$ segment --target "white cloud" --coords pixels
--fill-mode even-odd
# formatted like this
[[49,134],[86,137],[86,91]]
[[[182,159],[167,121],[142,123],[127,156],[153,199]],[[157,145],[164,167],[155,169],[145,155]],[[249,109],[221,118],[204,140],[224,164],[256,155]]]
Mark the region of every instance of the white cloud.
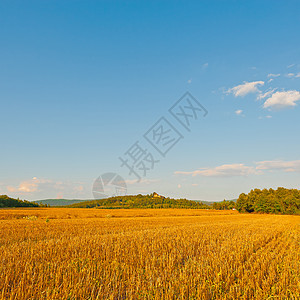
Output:
[[295,64],[291,64],[287,66],[287,68],[291,68],[295,66]]
[[296,73],[289,73],[285,75],[286,77],[291,78],[299,78],[300,77],[300,73],[294,74]]
[[236,110],[235,113],[237,115],[242,115],[243,111],[244,110]]
[[31,193],[36,192],[41,184],[51,183],[51,181],[50,180],[42,179],[38,179],[37,177],[33,177],[31,180],[23,181],[16,187],[11,186],[7,186],[7,190],[12,193],[20,192],[21,193]]
[[295,76],[295,74],[293,73],[289,73],[285,75],[286,77],[291,78]]
[[138,179],[129,179],[125,180],[125,182],[127,185],[142,184],[149,184],[159,182],[159,179],[147,179],[143,178],[143,180],[142,178],[139,182]]
[[235,97],[241,97],[245,96],[250,93],[258,93],[260,92],[258,88],[258,86],[260,86],[264,85],[264,81],[256,81],[254,82],[245,82],[242,84],[234,87],[228,90],[227,93],[231,93],[234,94]]
[[270,115],[266,115],[268,116],[262,116],[264,117],[260,116],[259,119],[266,119],[264,118],[269,119],[271,119],[273,117]]
[[275,78],[280,76],[280,74],[275,74],[271,73],[266,76],[269,78],[274,77]]
[[244,164],[227,164],[213,168],[205,168],[189,172],[180,171],[176,171],[175,174],[182,175],[202,176],[209,177],[228,177],[241,176],[245,176],[257,173],[254,167],[245,166]]
[[34,198],[46,195],[48,197],[53,197],[53,194],[61,195],[56,197],[61,198],[63,193],[68,194],[72,197],[75,197],[83,195],[85,191],[83,184],[79,182],[65,182],[55,181],[47,179],[42,179],[35,177],[31,178],[33,179],[23,181],[18,185],[15,186],[9,185],[6,186],[6,190],[10,193],[14,194],[15,197],[20,195],[22,197],[26,195],[26,197],[34,196]]
[[203,64],[202,69],[206,69],[207,68],[209,64],[208,63],[204,63],[206,64]]
[[275,160],[273,161],[265,161],[257,162],[256,165],[257,165],[256,168],[258,170],[268,170],[272,171],[275,170],[287,172],[300,172],[300,160],[291,161]]
[[[203,176],[206,177],[231,177],[240,176],[257,175],[261,175],[265,173],[262,171],[271,171],[294,172],[300,172],[300,160],[290,161],[276,160],[271,161],[264,161],[256,162],[254,166],[248,166],[244,164],[226,164],[212,168],[203,168],[193,171],[188,172],[184,171],[177,171],[173,174],[180,175]],[[191,184],[196,186],[198,184]]]
[[266,100],[264,104],[264,108],[275,109],[280,109],[297,106],[296,102],[300,100],[300,94],[299,92],[295,90],[290,90],[292,91],[286,91],[278,92],[274,93],[271,97]]
[[192,79],[189,79],[187,82],[189,85],[192,81]]
[[276,90],[277,89],[271,89],[273,90],[268,90],[268,91],[264,93],[260,93],[257,97],[258,100],[261,100],[273,94]]

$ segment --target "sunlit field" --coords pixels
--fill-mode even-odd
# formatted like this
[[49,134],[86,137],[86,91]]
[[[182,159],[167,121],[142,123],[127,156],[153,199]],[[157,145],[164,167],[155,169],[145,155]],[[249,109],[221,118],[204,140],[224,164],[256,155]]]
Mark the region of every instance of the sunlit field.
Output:
[[165,209],[103,210],[97,209],[37,208],[32,209],[0,209],[0,299],[241,299],[300,299],[300,217],[296,216],[240,214],[234,211],[192,210],[184,209]]

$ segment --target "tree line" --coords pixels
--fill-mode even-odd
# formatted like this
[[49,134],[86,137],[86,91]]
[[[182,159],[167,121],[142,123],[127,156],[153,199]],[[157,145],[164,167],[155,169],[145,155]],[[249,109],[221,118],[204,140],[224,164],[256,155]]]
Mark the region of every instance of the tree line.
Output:
[[[236,201],[229,201],[215,202],[211,205],[206,204],[201,202],[184,199],[176,199],[160,196],[158,194],[154,193],[147,195],[131,195],[111,197],[109,198],[82,202],[66,206],[66,207],[87,208],[103,208],[108,209],[131,208],[181,208],[204,209],[229,210],[235,209],[242,213],[260,213],[283,214],[300,214],[300,190],[294,189],[288,189],[280,187],[276,190],[272,189],[253,189],[248,194],[242,193]],[[0,208],[11,207],[45,207],[45,205],[18,199],[11,198],[6,195],[0,195]]]
[[276,190],[272,189],[255,189],[251,190],[248,194],[242,193],[239,197],[236,203],[236,208],[239,212],[258,213],[288,214],[300,214],[300,190],[294,189],[288,189],[280,187]]
[[236,202],[232,200],[228,201],[229,200],[224,200],[220,202],[215,202],[212,204],[212,208],[218,210],[230,210],[235,209],[236,203]]
[[17,199],[11,198],[6,195],[0,195],[0,208],[11,207],[39,207],[40,205],[36,203],[24,200]]

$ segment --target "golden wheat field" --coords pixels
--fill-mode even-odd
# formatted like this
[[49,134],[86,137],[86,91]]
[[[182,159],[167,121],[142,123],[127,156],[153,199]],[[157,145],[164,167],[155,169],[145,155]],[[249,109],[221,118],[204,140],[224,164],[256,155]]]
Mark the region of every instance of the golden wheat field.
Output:
[[240,214],[234,211],[221,211],[177,209],[158,209],[111,210],[52,208],[0,210],[0,299],[190,299],[300,299],[300,259],[299,245],[300,216],[293,216]]

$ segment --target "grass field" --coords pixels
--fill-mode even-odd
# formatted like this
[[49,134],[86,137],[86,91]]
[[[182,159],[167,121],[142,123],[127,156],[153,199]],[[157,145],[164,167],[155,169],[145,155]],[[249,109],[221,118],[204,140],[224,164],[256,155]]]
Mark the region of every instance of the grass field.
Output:
[[295,216],[240,214],[234,211],[226,211],[175,209],[153,209],[116,210],[49,208],[31,209],[0,209],[0,299],[190,299],[300,299],[300,216]]

